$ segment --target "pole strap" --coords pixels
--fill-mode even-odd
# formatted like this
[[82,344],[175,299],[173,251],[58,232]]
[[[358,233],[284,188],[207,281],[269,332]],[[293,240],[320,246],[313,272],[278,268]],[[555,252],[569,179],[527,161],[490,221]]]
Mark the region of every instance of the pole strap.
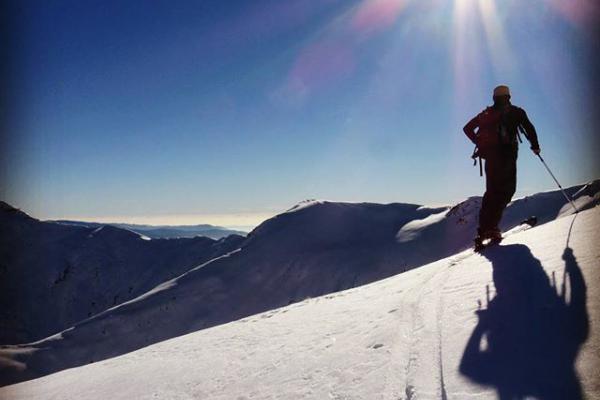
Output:
[[471,154],[471,158],[473,159],[473,166],[477,165],[477,161],[479,158],[480,176],[483,176],[482,160],[480,155],[479,157],[479,149],[476,147],[475,146],[472,156]]

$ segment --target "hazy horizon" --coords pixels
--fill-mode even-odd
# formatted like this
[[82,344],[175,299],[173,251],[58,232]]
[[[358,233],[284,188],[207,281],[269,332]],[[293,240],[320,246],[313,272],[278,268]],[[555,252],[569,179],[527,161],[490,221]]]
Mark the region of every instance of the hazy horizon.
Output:
[[[303,200],[281,210],[275,210],[271,213],[255,213],[207,214],[186,214],[148,215],[94,216],[84,216],[68,215],[50,216],[43,218],[36,216],[14,204],[10,205],[20,209],[36,219],[47,221],[65,220],[83,222],[92,222],[110,224],[126,224],[160,226],[190,226],[194,225],[207,224],[229,229],[245,231],[249,232],[266,220],[286,211]],[[410,203],[432,208],[441,207],[451,207],[466,199],[466,198],[447,203],[436,203],[426,204],[397,201],[393,202],[381,202],[381,204],[398,203]],[[512,200],[517,200],[523,197],[535,194],[534,192],[526,192],[518,190]],[[556,187],[551,187],[546,190],[540,192],[560,190]],[[351,202],[339,200],[336,202],[351,203],[362,203],[362,201]],[[304,199],[308,200],[335,201],[330,199]],[[584,184],[588,182],[580,182],[576,184]],[[600,179],[599,175],[596,179]]]

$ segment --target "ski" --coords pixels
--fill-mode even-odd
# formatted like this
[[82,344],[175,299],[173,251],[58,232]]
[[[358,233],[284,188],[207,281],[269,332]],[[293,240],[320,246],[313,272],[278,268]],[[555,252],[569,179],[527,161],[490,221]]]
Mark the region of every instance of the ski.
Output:
[[478,238],[477,238],[473,241],[475,241],[474,251],[478,253],[491,246],[499,244],[504,239],[502,238],[486,239],[482,240]]
[[504,237],[529,229],[532,227],[536,226],[538,221],[536,216],[531,216],[526,219],[522,220],[518,225],[508,231],[503,235],[499,237],[491,238],[484,238],[476,237],[474,240],[474,251],[478,253],[482,251],[486,248],[501,243]]

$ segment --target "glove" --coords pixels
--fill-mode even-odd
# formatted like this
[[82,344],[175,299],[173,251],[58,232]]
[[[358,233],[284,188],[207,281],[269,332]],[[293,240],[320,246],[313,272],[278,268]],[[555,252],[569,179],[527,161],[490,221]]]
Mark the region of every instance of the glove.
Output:
[[539,155],[541,151],[541,149],[539,148],[532,148],[532,150],[535,155]]

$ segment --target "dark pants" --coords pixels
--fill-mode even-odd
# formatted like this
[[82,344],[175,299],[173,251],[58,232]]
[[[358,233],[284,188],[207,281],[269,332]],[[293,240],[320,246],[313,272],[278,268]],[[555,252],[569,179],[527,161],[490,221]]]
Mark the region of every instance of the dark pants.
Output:
[[514,194],[516,189],[516,171],[517,151],[507,151],[505,152],[498,152],[494,154],[490,154],[485,161],[486,187],[486,191],[483,197],[482,204],[479,215],[479,234],[489,230],[497,229],[504,210]]

